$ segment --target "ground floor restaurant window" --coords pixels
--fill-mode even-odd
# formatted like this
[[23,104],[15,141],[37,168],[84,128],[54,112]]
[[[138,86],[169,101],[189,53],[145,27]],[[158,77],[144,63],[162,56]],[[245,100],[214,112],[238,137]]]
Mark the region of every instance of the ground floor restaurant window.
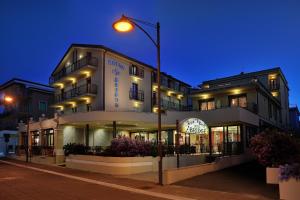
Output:
[[40,137],[39,139],[40,135],[40,132],[38,131],[33,131],[35,132],[31,132],[32,142],[31,140],[31,145],[34,146],[39,146]]
[[43,144],[43,146],[53,146],[54,144],[54,130],[52,129],[46,129],[45,131],[44,129],[43,140],[42,138]]
[[241,153],[242,148],[241,135],[241,127],[239,126],[223,126],[219,127],[212,127],[211,130],[211,141],[212,153],[215,154],[237,154]]

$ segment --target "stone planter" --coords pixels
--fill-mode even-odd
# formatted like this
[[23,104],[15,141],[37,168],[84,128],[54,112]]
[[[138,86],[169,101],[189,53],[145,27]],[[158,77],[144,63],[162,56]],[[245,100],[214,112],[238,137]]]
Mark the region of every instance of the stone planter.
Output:
[[279,168],[277,168],[267,167],[266,170],[266,183],[269,184],[279,184]]
[[279,187],[280,199],[287,200],[299,200],[300,194],[300,180],[297,181],[295,178],[291,178],[287,181],[279,181]]

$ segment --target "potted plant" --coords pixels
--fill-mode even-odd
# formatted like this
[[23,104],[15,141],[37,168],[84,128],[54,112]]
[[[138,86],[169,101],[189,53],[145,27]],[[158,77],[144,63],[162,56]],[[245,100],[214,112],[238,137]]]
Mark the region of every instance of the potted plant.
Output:
[[280,199],[291,200],[298,200],[300,196],[300,165],[299,163],[295,163],[293,164],[287,164],[280,166],[279,175],[279,180],[280,178],[279,185]]
[[252,153],[257,159],[259,163],[266,167],[266,182],[269,184],[279,184],[279,165],[287,164],[288,163],[292,163],[293,158],[299,153],[298,149],[296,144],[288,134],[279,132],[275,130],[268,129],[263,132],[251,138],[250,147]]

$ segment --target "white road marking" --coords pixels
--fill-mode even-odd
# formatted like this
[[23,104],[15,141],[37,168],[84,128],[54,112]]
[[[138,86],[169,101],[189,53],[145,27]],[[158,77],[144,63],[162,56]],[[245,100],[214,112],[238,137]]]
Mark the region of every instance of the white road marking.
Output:
[[112,183],[109,183],[81,177],[65,174],[53,171],[28,166],[11,162],[0,160],[0,162],[19,167],[29,169],[46,173],[64,177],[67,178],[81,181],[85,182],[99,185],[116,189],[130,192],[135,193],[146,195],[154,197],[167,199],[174,200],[195,200],[190,198],[161,193],[149,191],[147,191],[140,189],[129,187]]

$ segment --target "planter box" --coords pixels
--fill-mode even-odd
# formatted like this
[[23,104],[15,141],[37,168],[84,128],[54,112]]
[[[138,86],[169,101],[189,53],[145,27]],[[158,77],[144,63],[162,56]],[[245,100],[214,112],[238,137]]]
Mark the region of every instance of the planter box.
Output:
[[299,200],[300,196],[300,183],[299,179],[298,182],[295,178],[291,178],[287,181],[280,181],[279,184],[280,199],[289,200]]
[[69,155],[66,159],[66,167],[70,168],[83,170],[101,173],[107,174],[118,175],[126,175],[150,172],[154,171],[157,164],[158,159],[150,156],[144,157],[109,157],[85,155]]
[[267,167],[266,170],[266,183],[269,184],[279,184],[279,168],[275,168]]

